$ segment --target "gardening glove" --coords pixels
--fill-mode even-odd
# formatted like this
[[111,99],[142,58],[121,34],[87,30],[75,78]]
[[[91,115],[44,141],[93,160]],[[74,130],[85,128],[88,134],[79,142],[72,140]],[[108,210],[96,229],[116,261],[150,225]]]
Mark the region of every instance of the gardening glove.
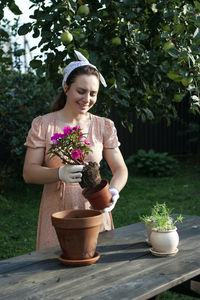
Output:
[[112,204],[108,207],[102,210],[102,212],[109,212],[113,210],[120,196],[119,195],[119,191],[114,187],[110,187],[109,190],[110,190],[112,197],[112,201],[111,199]]
[[69,182],[70,183],[74,183],[81,182],[82,172],[84,166],[82,165],[64,165],[66,166],[61,166],[58,170],[58,176],[61,181]]

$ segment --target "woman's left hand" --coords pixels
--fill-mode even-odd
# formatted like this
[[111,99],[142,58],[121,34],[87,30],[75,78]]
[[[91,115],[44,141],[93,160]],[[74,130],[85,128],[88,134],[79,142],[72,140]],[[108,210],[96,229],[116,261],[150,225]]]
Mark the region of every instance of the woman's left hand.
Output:
[[119,195],[119,191],[114,187],[110,187],[109,189],[111,193],[112,197],[112,204],[108,207],[102,210],[102,212],[109,212],[113,210],[120,196]]

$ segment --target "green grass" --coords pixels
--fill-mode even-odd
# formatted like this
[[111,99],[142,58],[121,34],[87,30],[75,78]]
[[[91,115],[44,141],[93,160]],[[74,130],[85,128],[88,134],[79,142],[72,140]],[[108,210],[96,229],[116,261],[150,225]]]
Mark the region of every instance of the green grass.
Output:
[[[179,214],[200,215],[200,207],[198,203],[200,199],[199,190],[200,166],[196,164],[182,164],[175,175],[171,177],[154,178],[135,176],[130,175],[126,186],[120,194],[120,198],[113,212],[114,223],[116,228],[138,222],[141,215],[150,213],[152,206],[157,202],[161,203],[165,202],[169,208],[173,208],[173,212]],[[42,186],[31,185],[27,185],[21,180],[9,180],[1,183],[0,206],[0,259],[4,259],[20,255],[35,250],[37,222],[39,208],[42,189]],[[196,298],[165,292],[160,297],[161,300],[191,300]]]
[[35,250],[37,223],[38,214],[40,202],[42,188],[41,186],[27,185],[21,181],[14,181],[8,181],[6,185],[1,185],[2,191],[0,195],[0,259],[5,259],[11,257],[16,256],[27,253],[31,251]]
[[196,297],[186,296],[181,294],[175,293],[173,293],[169,291],[162,293],[160,296],[159,300],[197,300],[197,298]]
[[120,199],[113,213],[114,222],[116,227],[119,227],[133,223],[138,222],[141,215],[150,213],[152,206],[157,202],[161,203],[165,202],[169,208],[173,208],[173,213],[196,215],[200,215],[200,207],[198,203],[200,199],[199,190],[200,167],[188,165],[182,165],[174,176],[170,177],[156,178],[129,176],[128,182],[120,195]]
[[[114,223],[116,228],[140,221],[138,217],[144,214],[149,214],[152,207],[156,202],[160,203],[165,202],[169,208],[173,208],[173,213],[196,215],[200,215],[200,207],[198,203],[200,199],[199,192],[199,188],[200,168],[195,165],[183,165],[174,176],[170,177],[157,178],[133,176],[129,176],[127,184],[120,194],[120,198],[113,212]],[[42,186],[36,185],[27,185],[21,180],[9,180],[1,183],[0,206],[1,204],[0,215],[0,259],[3,259],[23,254],[35,250],[35,245],[38,214],[42,190]]]

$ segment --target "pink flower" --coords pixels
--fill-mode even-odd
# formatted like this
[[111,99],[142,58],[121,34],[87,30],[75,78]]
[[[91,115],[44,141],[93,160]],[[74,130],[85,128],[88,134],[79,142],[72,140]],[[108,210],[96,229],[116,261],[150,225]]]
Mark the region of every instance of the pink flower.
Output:
[[51,139],[56,146],[57,144],[57,139],[62,138],[63,138],[63,135],[59,133],[55,133],[51,138]]
[[83,162],[86,155],[91,151],[93,150],[89,149],[90,144],[85,135],[82,131],[80,127],[81,126],[75,126],[73,127],[67,126],[63,128],[63,132],[61,133],[54,133],[54,134],[51,138],[52,143],[50,148],[48,152],[51,155],[57,155],[60,157],[64,164],[67,163],[72,163],[76,162],[76,164],[78,159],[81,162]]
[[79,132],[79,138],[80,140],[83,139],[83,133],[81,132]]
[[63,131],[65,135],[70,135],[72,131],[73,128],[69,127],[71,126],[67,126],[63,128]]
[[58,143],[57,140],[53,140],[53,143],[56,147]]
[[72,130],[77,131],[80,129],[80,126],[76,126],[72,128]]
[[85,138],[84,143],[89,146],[90,146],[90,142],[86,139]]
[[76,151],[73,150],[71,151],[72,159],[76,159],[75,160],[80,158],[82,154],[82,151],[79,149],[75,150]]

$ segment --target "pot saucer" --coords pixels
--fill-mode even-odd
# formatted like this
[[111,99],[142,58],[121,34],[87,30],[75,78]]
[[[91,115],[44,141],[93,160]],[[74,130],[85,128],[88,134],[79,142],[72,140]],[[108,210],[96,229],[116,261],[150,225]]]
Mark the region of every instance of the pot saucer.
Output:
[[167,253],[158,252],[152,249],[154,248],[151,248],[150,250],[150,251],[154,256],[158,256],[162,257],[173,256],[177,254],[179,250],[177,247],[174,251],[168,253],[166,252]]
[[63,258],[63,254],[62,254],[58,257],[59,261],[65,265],[72,266],[85,266],[93,264],[97,262],[100,257],[100,253],[96,251],[94,257],[86,259],[76,260],[72,260]]

